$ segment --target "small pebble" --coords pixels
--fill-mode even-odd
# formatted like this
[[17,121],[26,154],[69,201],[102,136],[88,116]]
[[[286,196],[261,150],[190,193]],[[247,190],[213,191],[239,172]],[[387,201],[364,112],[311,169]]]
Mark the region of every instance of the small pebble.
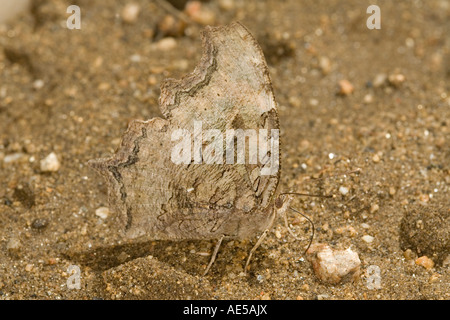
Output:
[[370,209],[370,213],[372,214],[378,211],[379,209],[379,205],[377,204],[372,204],[371,208]]
[[377,74],[374,79],[373,82],[373,86],[376,88],[380,87],[385,84],[385,83],[387,79],[387,75],[385,74]]
[[27,264],[25,267],[25,271],[30,272],[33,270],[34,265],[32,264]]
[[373,95],[369,94],[366,94],[363,99],[364,103],[369,104],[373,102],[374,100]]
[[395,87],[399,87],[404,81],[405,83],[406,77],[402,74],[390,74],[388,78],[389,83]]
[[376,153],[372,158],[372,161],[375,163],[379,163],[381,159],[380,160],[380,156]]
[[224,10],[227,11],[233,10],[235,7],[235,1],[233,0],[219,0],[219,7]]
[[339,93],[340,95],[344,95],[346,96],[352,94],[354,90],[354,86],[347,80],[344,79],[339,81]]
[[442,266],[443,264],[443,268],[444,267],[450,266],[450,253],[444,260]]
[[55,172],[59,170],[61,165],[56,154],[53,152],[51,152],[47,157],[40,161],[40,168],[42,172]]
[[163,17],[163,19],[159,21],[158,25],[158,29],[162,36],[167,37],[167,36],[172,37],[179,37],[183,35],[184,35],[185,30],[186,26],[184,22],[175,18],[175,17],[171,15],[167,15]]
[[372,243],[374,241],[374,237],[373,237],[369,235],[365,235],[361,238],[364,242],[368,243]]
[[327,75],[331,70],[331,63],[330,59],[324,56],[321,56],[319,59],[319,66],[321,70],[323,75]]
[[264,276],[260,275],[257,275],[257,281],[261,283],[264,281]]
[[99,208],[95,210],[95,214],[102,219],[106,219],[108,216],[110,212],[108,207],[99,207]]
[[261,300],[271,300],[271,298],[269,294],[267,293],[266,293],[261,296]]
[[155,47],[157,50],[164,51],[169,51],[175,49],[177,46],[177,42],[174,38],[170,37],[165,37],[167,38],[164,38],[155,43]]
[[12,154],[11,154],[4,156],[3,161],[6,164],[13,163],[18,161],[24,158],[25,156],[25,154],[23,153],[14,153]]
[[360,266],[361,262],[357,253],[353,251],[349,248],[345,250],[334,250],[326,244],[317,243],[312,245],[307,252],[307,258],[312,264],[317,277],[324,282],[332,284],[358,279],[360,272]]
[[48,224],[48,220],[44,218],[36,218],[38,219],[34,219],[31,225],[32,228],[35,229],[40,230],[46,228]]
[[186,14],[194,21],[201,24],[206,25],[214,25],[216,19],[214,11],[211,10],[204,5],[203,5],[201,1],[189,1],[186,3],[185,10]]
[[137,63],[141,62],[141,56],[138,54],[134,54],[130,56],[130,61]]
[[38,90],[44,87],[44,81],[40,79],[38,79],[34,81],[33,84],[33,88],[37,90]]
[[140,12],[140,7],[138,4],[134,3],[128,3],[123,9],[121,14],[122,18],[123,21],[127,23],[132,24],[136,22]]
[[349,190],[347,187],[342,186],[339,188],[339,192],[343,195],[344,195],[348,194]]
[[411,260],[415,260],[417,257],[417,255],[410,249],[408,249],[404,251],[403,255],[405,259],[409,261]]
[[392,196],[394,196],[396,192],[396,189],[394,187],[390,187],[389,190],[389,194]]
[[434,267],[434,263],[433,260],[432,260],[426,256],[422,256],[422,257],[417,258],[415,262],[416,264],[421,266],[427,269],[428,270],[432,269]]
[[429,281],[430,283],[434,283],[439,281],[440,275],[441,274],[435,273],[434,273],[430,276]]
[[319,103],[320,102],[316,99],[312,98],[309,100],[309,104],[312,106],[317,106]]

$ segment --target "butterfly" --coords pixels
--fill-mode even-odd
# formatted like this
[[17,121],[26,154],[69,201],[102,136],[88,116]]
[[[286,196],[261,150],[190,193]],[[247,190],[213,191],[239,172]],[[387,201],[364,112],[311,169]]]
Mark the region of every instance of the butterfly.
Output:
[[90,161],[89,164],[107,180],[110,205],[116,213],[116,221],[127,237],[132,239],[143,237],[153,240],[219,240],[204,274],[208,272],[224,239],[249,239],[259,235],[259,239],[248,256],[245,271],[252,255],[272,226],[277,215],[285,213],[292,198],[276,194],[280,178],[279,135],[279,121],[276,104],[268,69],[262,50],[248,30],[239,21],[226,26],[216,27],[206,27],[202,33],[203,55],[200,62],[193,72],[178,80],[166,79],[161,86],[159,102],[164,118],[155,118],[145,121],[135,120],[130,123],[114,156]]

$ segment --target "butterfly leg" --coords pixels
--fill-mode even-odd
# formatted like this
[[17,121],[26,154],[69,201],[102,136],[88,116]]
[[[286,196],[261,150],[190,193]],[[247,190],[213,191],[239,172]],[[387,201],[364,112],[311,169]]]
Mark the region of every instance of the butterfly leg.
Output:
[[218,241],[215,248],[209,263],[206,269],[203,274],[204,277],[208,272],[215,260],[219,249],[222,242],[225,236],[226,235],[222,235],[220,239]]
[[264,240],[270,230],[268,229],[266,229],[261,235],[257,242],[250,251],[248,258],[245,265],[244,272],[245,274],[247,271],[247,269],[248,267],[253,254],[261,244]]
[[244,269],[244,273],[246,273],[251,259],[254,253],[264,240],[273,225],[275,220],[276,214],[275,207],[272,212],[272,216],[271,220],[267,229],[262,233],[257,242],[250,251]]

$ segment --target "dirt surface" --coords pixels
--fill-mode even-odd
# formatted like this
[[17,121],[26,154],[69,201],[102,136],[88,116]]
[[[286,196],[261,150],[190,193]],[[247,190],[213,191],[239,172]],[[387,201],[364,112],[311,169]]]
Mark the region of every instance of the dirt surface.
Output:
[[[449,249],[450,119],[450,2],[442,0],[413,1],[212,1],[192,6],[183,16],[184,1],[173,2],[180,10],[169,9],[162,1],[138,1],[139,15],[134,18],[131,11],[123,12],[125,1],[71,1],[35,0],[31,9],[0,29],[0,299],[197,299],[450,299]],[[292,205],[312,218],[316,227],[315,243],[325,243],[336,249],[351,249],[357,252],[361,261],[361,274],[357,281],[331,285],[320,282],[303,254],[312,230],[307,222],[293,213],[288,220],[303,241],[293,240],[280,217],[252,261],[249,275],[243,275],[243,266],[254,241],[224,241],[214,266],[206,277],[201,277],[215,243],[208,241],[126,241],[112,222],[113,212],[95,210],[108,206],[106,184],[86,163],[90,159],[112,155],[129,121],[162,116],[158,108],[159,84],[166,77],[178,78],[194,69],[202,53],[199,32],[205,24],[221,25],[240,20],[260,42],[266,56],[279,109],[282,145],[281,179],[278,190],[330,195],[334,198],[296,197]],[[381,30],[371,30],[366,27],[367,8],[373,2],[381,7]],[[81,30],[66,29],[67,8],[71,3],[81,7]],[[51,153],[55,153],[61,165],[55,172],[42,172],[41,161]],[[69,266],[78,266],[81,274],[80,289],[70,289]],[[372,287],[373,274],[367,270],[379,270],[379,289]]]

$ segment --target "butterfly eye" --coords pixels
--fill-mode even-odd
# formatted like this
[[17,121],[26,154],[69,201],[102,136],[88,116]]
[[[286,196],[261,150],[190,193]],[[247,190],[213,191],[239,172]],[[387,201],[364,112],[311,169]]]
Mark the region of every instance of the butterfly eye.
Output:
[[279,210],[283,205],[283,200],[281,196],[278,196],[275,200],[275,205]]

